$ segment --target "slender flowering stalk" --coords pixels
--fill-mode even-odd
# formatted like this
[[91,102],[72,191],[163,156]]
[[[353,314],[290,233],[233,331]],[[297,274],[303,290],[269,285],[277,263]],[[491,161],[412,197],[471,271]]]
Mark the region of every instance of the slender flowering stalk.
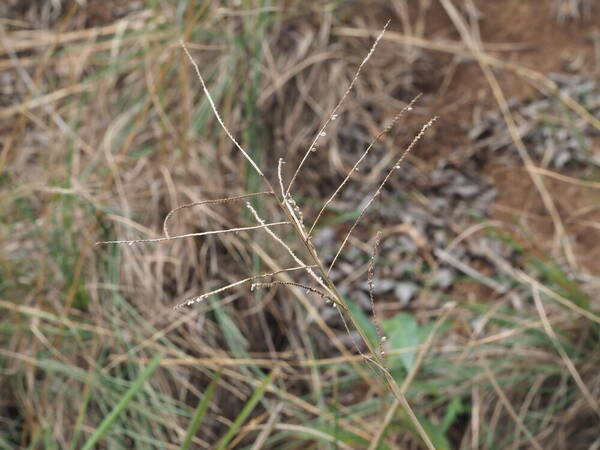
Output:
[[406,111],[412,110],[415,103],[421,95],[420,93],[396,115],[389,125],[382,130],[371,142],[365,151],[357,161],[339,186],[322,207],[309,230],[308,235],[310,236],[320,218],[328,206],[334,199],[348,181],[354,172],[357,171],[360,164],[368,154],[376,142],[393,127]]
[[338,258],[346,244],[350,236],[364,215],[366,211],[373,202],[380,194],[384,186],[394,171],[400,168],[402,163],[406,157],[422,137],[426,131],[437,119],[437,117],[433,117],[421,128],[420,132],[416,135],[389,172],[381,183],[376,191],[363,208],[344,239],[327,272],[329,274],[334,266]]
[[215,116],[220,125],[227,135],[237,148],[250,163],[260,176],[264,177],[263,173],[258,166],[245,150],[241,146],[233,136],[224,123],[208,89],[197,64],[188,50],[183,40],[179,40],[180,44],[187,56],[190,62],[194,68],[203,90],[209,102]]
[[351,82],[340,100],[334,108],[331,114],[327,119],[313,140],[307,151],[303,157],[294,174],[291,179],[286,191],[286,195],[289,194],[291,188],[310,153],[314,151],[318,139],[325,136],[326,134],[325,130],[330,122],[337,119],[338,111],[352,89],[360,74],[363,67],[371,57],[384,34],[391,20],[388,20],[372,46],[368,53],[359,66]]
[[383,335],[377,315],[375,304],[374,295],[374,269],[377,253],[381,240],[382,233],[378,230],[373,247],[372,254],[369,264],[368,269],[368,287],[371,306],[372,309],[373,321],[378,337],[380,353],[383,355],[383,344],[387,338]]

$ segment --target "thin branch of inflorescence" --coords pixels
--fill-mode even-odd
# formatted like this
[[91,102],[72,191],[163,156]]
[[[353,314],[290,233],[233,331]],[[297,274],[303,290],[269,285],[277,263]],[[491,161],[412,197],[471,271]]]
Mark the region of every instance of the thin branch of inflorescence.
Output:
[[277,281],[265,282],[259,282],[251,284],[251,291],[255,288],[262,287],[272,287],[278,285],[297,287],[304,289],[306,291],[311,292],[317,295],[323,299],[328,302],[333,302],[336,304],[334,299],[326,293],[318,289],[301,283],[291,281],[287,281],[275,280]]
[[219,230],[214,230],[203,232],[185,234],[158,238],[127,240],[120,240],[96,242],[96,245],[113,244],[125,244],[132,245],[142,243],[150,243],[163,242],[194,237],[230,233],[235,233],[243,231],[247,231],[265,228],[268,229],[269,227],[281,225],[288,225],[291,223],[287,221],[279,221],[281,222],[267,223],[262,223],[259,225],[244,227],[234,228]]
[[307,234],[310,236],[320,218],[328,206],[334,199],[351,177],[353,172],[357,171],[360,164],[368,154],[377,141],[385,134],[389,132],[396,123],[403,115],[407,111],[412,110],[414,104],[422,94],[419,94],[396,115],[388,126],[385,127],[371,142],[363,154],[357,161],[339,186],[322,207]]
[[317,266],[310,266],[300,265],[302,266],[293,267],[259,275],[249,277],[235,282],[209,292],[193,297],[187,299],[174,307],[174,309],[179,309],[183,307],[190,306],[196,303],[202,302],[204,300],[213,295],[221,293],[225,291],[241,285],[258,279],[270,277],[277,275],[281,273],[305,269]]
[[177,212],[183,209],[188,208],[205,205],[220,204],[252,197],[266,195],[273,195],[273,192],[263,191],[265,192],[250,193],[241,195],[218,199],[201,201],[184,204],[177,207],[173,209],[168,213],[163,222],[163,230],[165,237],[169,238],[170,236],[168,231],[167,224],[170,218]]
[[363,67],[373,54],[378,44],[382,38],[391,20],[388,20],[372,46],[368,53],[359,66],[354,76],[345,92],[340,100],[334,108],[332,112],[316,135],[297,168],[292,177],[285,193],[285,195],[289,194],[291,188],[310,153],[315,150],[318,139],[326,134],[325,131],[328,125],[332,120],[336,120],[339,109],[349,94],[358,78]]
[[350,236],[364,215],[366,211],[373,202],[380,194],[384,186],[394,171],[400,168],[402,163],[406,157],[422,137],[426,131],[438,118],[434,117],[421,128],[420,132],[416,135],[397,161],[387,174],[383,181],[381,183],[376,191],[363,208],[344,239],[327,272],[329,274],[334,266],[338,258],[346,244]]

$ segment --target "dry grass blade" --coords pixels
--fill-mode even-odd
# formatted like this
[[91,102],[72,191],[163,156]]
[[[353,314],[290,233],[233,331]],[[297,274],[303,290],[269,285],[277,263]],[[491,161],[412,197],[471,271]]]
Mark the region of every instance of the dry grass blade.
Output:
[[212,295],[215,295],[236,287],[258,279],[275,276],[281,273],[294,271],[316,266],[308,266],[300,265],[302,266],[293,267],[259,275],[249,277],[235,282],[209,292],[187,299],[174,307],[174,309],[179,309],[186,306],[190,306],[203,300],[204,300]]
[[564,297],[541,283],[526,273],[520,270],[515,270],[513,276],[518,280],[528,284],[540,291],[566,308],[600,325],[600,316],[591,311],[581,307],[571,300]]
[[476,40],[471,34],[466,23],[452,2],[448,0],[439,0],[454,24],[461,37],[476,58],[498,104],[509,132],[517,150],[541,198],[543,203],[555,226],[555,242],[561,243],[567,260],[573,269],[577,269],[577,262],[565,228],[557,208],[540,175],[531,169],[535,166],[519,133],[516,123],[502,89],[496,76],[490,68],[488,63],[483,57],[484,53],[480,41]]
[[592,181],[582,180],[561,174],[544,168],[538,167],[531,167],[529,170],[554,179],[567,183],[573,184],[581,187],[593,189],[600,189],[600,182],[596,182]]
[[166,238],[170,237],[167,226],[169,219],[177,212],[183,209],[199,206],[213,204],[220,204],[229,202],[248,198],[253,197],[265,195],[273,195],[272,192],[265,191],[263,192],[251,193],[242,195],[212,200],[207,200],[189,203],[181,205],[170,211],[165,218],[163,222],[163,231]]
[[[478,56],[488,64],[496,68],[509,71],[523,78],[541,93],[554,96],[568,108],[596,129],[600,129],[600,120],[592,114],[583,106],[566,93],[551,79],[542,73],[511,61],[505,61],[484,52]],[[393,42],[433,51],[457,55],[464,57],[471,57],[472,53],[462,45],[439,40],[432,40],[403,34],[395,32],[387,32],[384,39]],[[341,36],[366,38],[372,35],[373,31],[359,28],[339,27],[334,30],[336,35]],[[496,48],[490,43],[481,43],[484,50],[493,51],[507,50],[512,51],[517,50],[512,43],[506,48]]]
[[434,117],[421,128],[420,132],[416,135],[397,161],[387,174],[383,181],[381,183],[376,191],[363,208],[344,239],[329,268],[327,273],[330,273],[348,240],[350,236],[364,215],[366,211],[373,202],[377,196],[379,196],[384,186],[395,170],[399,169],[402,163],[406,157],[422,137],[426,131],[438,118]]
[[532,291],[534,302],[546,333],[551,340],[556,349],[560,355],[566,367],[588,403],[591,409],[600,417],[600,406],[597,400],[590,391],[584,382],[571,359],[560,342],[549,321],[541,299],[538,288],[533,287]]
[[264,178],[264,174],[263,173],[255,162],[241,146],[233,136],[229,130],[225,125],[208,90],[208,89],[197,64],[189,52],[183,40],[180,40],[180,44],[194,68],[198,78],[201,82],[202,88],[219,123],[229,138],[246,159],[253,167],[260,176]]
[[273,430],[275,425],[279,418],[280,413],[284,405],[283,403],[278,403],[272,411],[270,416],[268,420],[254,442],[251,450],[259,450],[264,448],[265,442]]
[[308,235],[310,236],[320,218],[328,206],[334,199],[350,178],[353,172],[355,172],[360,164],[368,154],[376,142],[378,142],[381,137],[389,132],[406,111],[412,110],[414,103],[420,98],[421,94],[419,94],[396,115],[388,126],[385,127],[371,142],[365,151],[357,161],[342,182],[325,203],[321,209],[309,230]]
[[516,424],[527,437],[532,446],[537,450],[542,450],[543,448],[528,429],[525,425],[522,420],[517,414],[509,400],[504,392],[499,385],[495,377],[486,364],[485,367],[485,373],[488,379],[492,385],[498,396],[502,404],[506,409],[515,422]]
[[354,76],[345,92],[340,100],[334,108],[332,112],[316,135],[293,175],[288,186],[284,198],[288,194],[306,160],[312,151],[316,148],[316,144],[319,138],[325,135],[325,130],[329,123],[337,118],[338,111],[341,106],[349,94],[360,75],[362,69],[374,52],[378,44],[382,38],[391,20],[388,20],[379,34],[368,53],[359,66]]
[[213,230],[204,232],[194,233],[157,238],[146,239],[128,240],[123,240],[105,241],[97,242],[96,245],[113,244],[123,244],[132,245],[142,243],[150,243],[163,242],[194,237],[230,233],[237,233],[237,232],[253,230],[264,228],[268,228],[272,226],[284,225],[288,225],[291,223],[287,221],[279,221],[281,222],[267,223],[262,223],[259,225],[252,226],[218,230]]
[[435,256],[440,260],[454,267],[483,285],[485,285],[499,294],[503,294],[508,291],[508,287],[503,285],[495,280],[481,273],[469,265],[457,258],[447,251],[440,249],[436,249],[434,252]]
[[47,105],[67,97],[85,92],[86,90],[90,88],[91,83],[79,83],[64,88],[58,89],[50,93],[42,95],[38,97],[29,99],[21,103],[0,109],[0,119],[7,119],[14,115]]

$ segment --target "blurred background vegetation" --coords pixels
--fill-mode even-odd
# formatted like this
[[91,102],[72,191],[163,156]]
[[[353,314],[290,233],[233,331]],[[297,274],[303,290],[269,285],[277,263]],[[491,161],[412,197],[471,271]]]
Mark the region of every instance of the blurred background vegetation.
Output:
[[[416,94],[423,93],[417,104],[373,149],[317,226],[313,242],[328,264],[366,200],[420,127],[436,114],[440,118],[393,177],[354,233],[331,274],[357,319],[375,336],[367,277],[375,233],[382,231],[382,242],[373,272],[376,314],[386,335],[386,361],[436,448],[600,449],[600,196],[600,92],[597,85],[600,72],[600,5],[590,0],[487,1],[467,0],[270,1],[266,0],[4,0],[0,10],[0,448],[180,448],[387,449],[424,447],[418,433],[356,349],[357,332],[346,330],[335,309],[304,289],[276,287],[251,290],[247,284],[184,310],[172,311],[180,301],[241,279],[295,265],[262,230],[129,246],[95,245],[96,241],[161,237],[164,216],[180,204],[265,190],[265,186],[220,128],[192,68],[177,42],[183,38],[198,64],[226,124],[272,182],[276,182],[278,159],[285,159],[284,178],[288,180],[388,19],[392,23],[337,116],[291,190],[308,224],[378,133]],[[256,224],[241,202],[182,210],[172,221],[174,235]],[[271,198],[255,197],[252,204],[267,221],[282,220]],[[302,276],[291,272],[279,279],[302,282]]]

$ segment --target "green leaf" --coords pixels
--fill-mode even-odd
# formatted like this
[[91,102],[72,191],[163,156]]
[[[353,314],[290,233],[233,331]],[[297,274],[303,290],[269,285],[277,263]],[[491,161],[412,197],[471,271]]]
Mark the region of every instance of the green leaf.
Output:
[[[438,425],[434,424],[425,417],[420,415],[417,415],[418,420],[424,429],[436,450],[451,450],[451,445],[445,435],[445,430],[443,429],[443,425]],[[398,428],[398,424],[389,428],[409,429],[415,437],[419,438],[419,434],[415,429],[413,423],[403,410],[399,410],[398,414],[400,417],[401,424]]]
[[205,392],[202,399],[199,403],[192,419],[189,425],[183,442],[181,445],[181,450],[187,450],[190,446],[195,435],[205,415],[216,388],[221,375],[220,371],[215,374],[215,375]]
[[441,427],[444,433],[445,434],[455,421],[459,415],[468,410],[468,409],[461,401],[460,397],[454,397],[449,404],[444,418],[442,422]]
[[[418,419],[421,424],[422,425],[434,446],[438,450],[450,450],[451,446],[450,443],[446,437],[445,432],[442,425],[436,425],[431,422],[426,418],[422,416],[418,416]],[[415,431],[415,435],[418,436],[418,435]]]
[[216,448],[218,450],[224,450],[250,414],[254,409],[256,405],[262,398],[267,387],[268,387],[277,371],[273,370],[263,381],[244,406],[242,410],[230,427],[226,434],[220,440]]
[[[425,342],[435,326],[433,323],[419,326],[413,315],[408,313],[400,313],[383,323],[382,327],[390,343],[390,348],[394,350],[416,347]],[[413,367],[418,349],[414,349],[389,358],[389,364],[392,368],[402,364],[407,372]],[[443,324],[437,332],[442,332],[448,328],[449,324]]]
[[229,316],[219,301],[211,299],[211,305],[213,306],[216,319],[222,331],[226,342],[235,357],[240,358],[249,358],[249,354],[247,352],[248,342],[242,333],[231,318]]
[[378,348],[379,345],[377,331],[371,320],[362,309],[361,307],[347,298],[345,299],[350,311],[350,313],[358,323],[366,336],[374,348]]
[[[409,347],[417,347],[421,342],[421,335],[423,334],[413,315],[406,313],[400,313],[383,323],[383,328],[390,343],[391,349],[403,349]],[[390,357],[390,366],[394,368],[400,361],[408,373],[413,366],[415,361],[417,349],[411,351]]]
[[151,360],[149,364],[133,383],[119,402],[114,408],[104,419],[98,428],[88,440],[82,448],[84,450],[91,450],[98,442],[108,430],[115,421],[126,408],[136,394],[142,389],[150,375],[157,369],[163,357],[163,354],[158,354]]

